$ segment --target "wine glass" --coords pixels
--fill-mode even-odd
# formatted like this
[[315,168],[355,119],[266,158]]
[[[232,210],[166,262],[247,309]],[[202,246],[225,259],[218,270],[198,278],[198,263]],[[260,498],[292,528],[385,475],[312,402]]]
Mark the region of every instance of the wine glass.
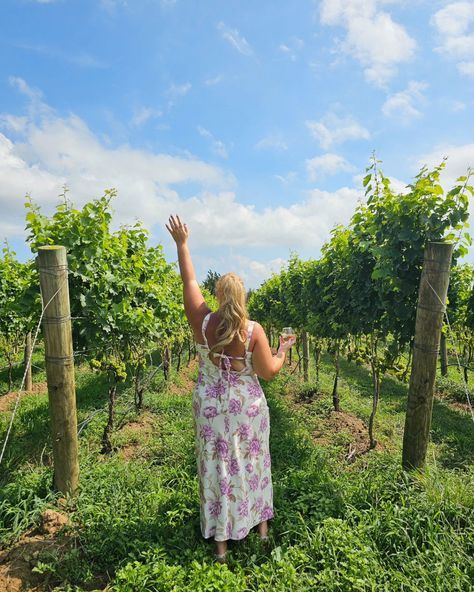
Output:
[[295,332],[294,331],[292,327],[284,327],[281,332],[281,335],[282,339],[286,342],[292,338],[296,338]]

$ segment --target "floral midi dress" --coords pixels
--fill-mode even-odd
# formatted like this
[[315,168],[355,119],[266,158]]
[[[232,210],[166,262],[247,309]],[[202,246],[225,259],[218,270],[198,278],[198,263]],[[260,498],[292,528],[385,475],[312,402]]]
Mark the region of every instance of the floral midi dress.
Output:
[[[269,410],[262,388],[252,366],[252,352],[247,351],[255,322],[248,322],[245,357],[240,358],[223,354],[213,354],[222,361],[219,368],[210,359],[206,331],[211,312],[203,319],[202,332],[205,344],[197,344],[199,359],[199,375],[193,394],[193,409],[195,432],[195,446],[200,489],[200,516],[201,530],[205,539],[214,536],[215,541],[236,540],[244,538],[252,527],[273,517],[273,495],[271,475],[271,459],[269,449]],[[239,371],[232,368],[231,359],[240,360],[246,365]]]

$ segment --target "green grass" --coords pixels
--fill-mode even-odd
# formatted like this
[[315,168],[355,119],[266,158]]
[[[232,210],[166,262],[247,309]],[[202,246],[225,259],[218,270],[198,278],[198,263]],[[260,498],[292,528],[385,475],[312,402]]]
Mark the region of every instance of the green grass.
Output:
[[[232,546],[228,566],[214,564],[212,545],[202,539],[199,528],[199,502],[194,453],[190,392],[171,393],[157,376],[152,393],[146,393],[147,427],[142,433],[123,429],[113,435],[117,451],[105,457],[98,454],[105,415],[97,415],[80,436],[81,488],[77,498],[67,502],[73,525],[66,531],[72,543],[37,559],[50,589],[74,591],[111,588],[119,592],[166,591],[388,591],[469,591],[474,585],[474,426],[467,415],[443,399],[435,402],[427,470],[422,474],[406,475],[399,466],[407,386],[392,378],[385,377],[375,429],[382,446],[349,464],[344,460],[349,434],[326,433],[328,445],[316,445],[311,436],[331,414],[332,365],[329,356],[323,356],[321,375],[316,394],[299,403],[294,402],[303,387],[298,376],[285,372],[265,387],[271,415],[271,440],[275,517],[271,524],[271,548],[264,548],[255,532]],[[38,520],[45,507],[55,507],[58,497],[51,492],[52,471],[47,421],[47,397],[42,395],[22,400],[6,459],[6,470],[0,477],[0,535],[9,545]],[[366,421],[371,410],[371,381],[366,368],[342,361],[340,389],[341,409]],[[77,371],[77,392],[79,421],[106,403],[106,385],[85,367]],[[119,415],[129,407],[130,395],[125,384],[120,395]],[[135,445],[135,455],[125,460],[122,447]],[[8,420],[6,413],[0,420],[1,440]],[[132,410],[123,420],[141,421]],[[185,385],[181,377],[174,377],[177,384]],[[311,368],[311,385],[315,377]]]

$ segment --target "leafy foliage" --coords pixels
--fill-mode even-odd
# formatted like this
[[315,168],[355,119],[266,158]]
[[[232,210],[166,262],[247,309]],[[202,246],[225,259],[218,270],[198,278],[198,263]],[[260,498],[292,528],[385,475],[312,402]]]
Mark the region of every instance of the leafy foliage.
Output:
[[0,259],[0,355],[4,356],[8,363],[10,370],[10,389],[11,387],[11,370],[20,349],[24,342],[25,336],[39,319],[40,309],[40,297],[38,287],[38,275],[31,261],[23,264],[16,259],[16,253],[9,248],[7,243],[2,250],[3,255]]
[[73,318],[73,345],[77,352],[85,352],[93,368],[108,373],[110,381],[110,401],[109,422],[104,435],[104,446],[109,449],[108,434],[112,430],[114,400],[117,383],[126,379],[127,371],[132,372],[137,379],[146,364],[146,356],[159,346],[164,351],[175,342],[182,343],[189,331],[182,303],[180,279],[171,265],[166,262],[161,245],[148,246],[148,233],[139,221],[132,226],[122,226],[115,232],[111,231],[112,215],[110,204],[116,194],[115,190],[107,190],[102,197],[85,204],[82,210],[75,209],[65,196],[52,217],[48,218],[30,201],[26,203],[28,238],[32,251],[36,252],[41,245],[58,244],[66,247],[68,256],[71,314]]
[[215,288],[217,282],[221,276],[219,273],[209,269],[207,273],[206,277],[202,283],[202,286],[210,293],[215,297]]

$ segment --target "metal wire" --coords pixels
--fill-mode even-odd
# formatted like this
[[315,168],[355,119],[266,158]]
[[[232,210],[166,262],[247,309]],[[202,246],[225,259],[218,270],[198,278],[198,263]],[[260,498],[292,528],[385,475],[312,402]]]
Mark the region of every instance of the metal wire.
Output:
[[[446,309],[444,313],[448,327],[448,331],[451,340],[455,346],[454,349],[458,368],[461,373],[463,377],[463,382],[465,390],[466,398],[470,411],[472,419],[474,423],[474,410],[470,398],[468,386],[464,376],[461,370],[461,365],[458,353],[458,349],[459,345],[453,336],[453,332],[449,321],[449,317]],[[443,307],[444,305],[440,297],[427,278],[426,277],[426,282],[431,289]]]
[[17,395],[13,411],[10,420],[7,432],[0,455],[0,465],[2,462],[4,455],[11,431],[13,423],[18,407],[21,393],[23,389],[27,373],[30,366],[33,353],[39,331],[45,310],[64,286],[68,279],[67,274],[66,276],[58,289],[49,300],[46,305],[43,305],[42,311],[36,329],[29,357],[26,364],[20,388]]

